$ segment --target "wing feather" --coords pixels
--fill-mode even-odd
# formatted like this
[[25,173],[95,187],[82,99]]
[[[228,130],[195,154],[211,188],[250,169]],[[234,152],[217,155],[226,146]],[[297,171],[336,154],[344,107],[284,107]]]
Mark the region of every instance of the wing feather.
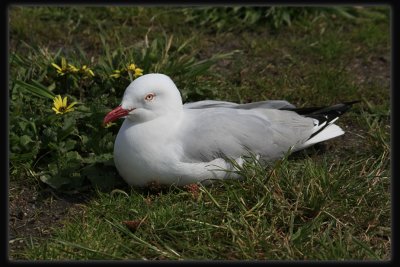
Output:
[[304,142],[311,134],[314,126],[313,119],[304,117],[299,115],[294,112],[269,109],[254,109],[250,110],[242,109],[218,108],[207,108],[205,109],[190,109],[186,110],[182,129],[180,138],[186,161],[208,161],[224,156],[236,158],[244,155],[251,151],[266,159],[271,159],[279,157],[284,153],[292,146],[300,142]]

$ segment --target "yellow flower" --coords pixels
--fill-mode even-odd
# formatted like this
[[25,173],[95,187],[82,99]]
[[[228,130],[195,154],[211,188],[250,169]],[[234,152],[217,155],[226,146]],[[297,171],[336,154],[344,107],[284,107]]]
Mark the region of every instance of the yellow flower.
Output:
[[81,71],[87,75],[87,76],[92,75],[90,76],[94,76],[94,74],[92,70],[85,65],[83,65],[81,69]]
[[136,68],[135,70],[134,77],[136,78],[142,75],[143,75],[143,70],[139,68]]
[[52,65],[55,69],[56,68],[58,74],[62,76],[66,74],[68,70],[67,68],[63,68],[61,65],[61,67],[54,63],[52,63]]
[[135,79],[136,78],[142,75],[143,75],[143,69],[138,68],[135,64],[132,63],[128,65],[124,68],[120,70],[116,70],[112,71],[115,72],[109,76],[117,79],[118,78],[119,78],[127,73],[128,73],[130,78],[132,79],[132,75]]
[[136,78],[142,75],[143,75],[143,70],[137,67],[136,66],[135,64],[131,64],[127,67],[127,71],[132,73],[134,76]]
[[136,68],[135,64],[130,64],[129,66],[128,64],[127,70],[130,71],[134,72]]
[[60,95],[58,95],[54,97],[53,102],[54,107],[52,107],[52,110],[55,111],[56,114],[64,114],[66,113],[74,110],[73,106],[77,104],[77,102],[74,102],[67,106],[67,97],[62,98]]
[[69,68],[69,70],[73,73],[75,73],[79,71],[80,70],[71,64],[68,64]]
[[108,128],[112,126],[116,125],[116,123],[110,122],[106,124],[105,123],[104,128]]
[[66,59],[63,56],[61,59],[61,66],[57,65],[58,64],[52,63],[52,65],[55,69],[56,68],[58,74],[62,76],[66,74],[68,72],[69,68],[68,68]]
[[62,68],[53,62],[53,63],[50,64],[55,68],[56,68],[57,72],[60,74],[64,73],[63,72]]
[[67,62],[65,58],[63,56],[61,59],[61,66],[60,66],[53,62],[51,65],[56,69],[58,74],[61,76],[62,76],[68,73],[76,73],[80,72],[86,75],[87,76],[94,76],[94,74],[92,70],[85,65],[83,65],[80,69],[71,64],[67,64]]
[[118,78],[122,75],[120,73],[122,72],[119,70],[114,70],[114,74],[111,74],[110,77],[117,78]]

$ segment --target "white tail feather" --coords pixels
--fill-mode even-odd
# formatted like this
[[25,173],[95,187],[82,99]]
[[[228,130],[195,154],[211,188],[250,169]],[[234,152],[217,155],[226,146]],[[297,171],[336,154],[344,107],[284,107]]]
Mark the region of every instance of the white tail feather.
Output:
[[323,130],[319,133],[313,137],[307,140],[306,142],[295,148],[296,151],[308,147],[317,143],[331,139],[341,135],[345,132],[338,126],[334,124],[330,124]]

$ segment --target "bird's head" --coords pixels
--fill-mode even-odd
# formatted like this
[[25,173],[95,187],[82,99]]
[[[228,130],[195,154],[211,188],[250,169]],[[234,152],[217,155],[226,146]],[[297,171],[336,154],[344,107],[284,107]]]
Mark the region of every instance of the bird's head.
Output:
[[173,81],[167,76],[163,74],[154,73],[144,75],[134,80],[126,89],[122,100],[121,105],[109,112],[105,117],[103,123],[107,124],[119,118],[123,117],[136,122],[143,122],[155,119],[161,116],[170,114],[176,112],[180,112],[182,109],[182,99],[179,91]]

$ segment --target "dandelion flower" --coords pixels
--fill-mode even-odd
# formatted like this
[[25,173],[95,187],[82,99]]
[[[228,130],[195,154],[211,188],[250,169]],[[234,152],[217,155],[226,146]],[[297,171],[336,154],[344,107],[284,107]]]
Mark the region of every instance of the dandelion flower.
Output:
[[73,106],[77,104],[77,102],[74,102],[67,106],[67,97],[62,98],[60,95],[58,95],[54,97],[53,101],[53,105],[52,110],[55,111],[56,114],[64,114],[68,112],[70,112],[74,110]]

